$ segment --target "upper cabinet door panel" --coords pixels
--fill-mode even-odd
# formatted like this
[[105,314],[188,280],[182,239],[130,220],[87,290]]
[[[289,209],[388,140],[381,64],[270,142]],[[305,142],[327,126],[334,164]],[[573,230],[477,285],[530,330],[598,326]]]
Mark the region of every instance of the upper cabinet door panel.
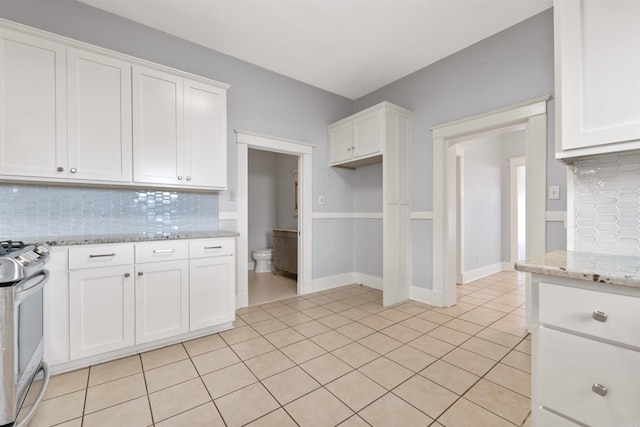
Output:
[[380,109],[364,115],[353,120],[353,135],[355,151],[352,157],[358,157],[381,153],[383,136],[382,133],[382,124],[384,111]]
[[346,122],[329,128],[330,158],[330,164],[339,163],[351,159],[353,155],[353,148],[354,144],[353,137],[353,129],[351,120]]
[[[29,176],[34,177],[55,177],[65,173],[66,165],[66,117],[65,46],[57,43],[5,29],[0,30],[0,174]],[[63,168],[62,172],[57,171],[58,167]]]
[[185,169],[187,184],[207,187],[226,188],[227,174],[226,95],[226,90],[199,82],[185,80],[184,87],[185,116],[184,121]]
[[[556,50],[556,72],[557,85],[556,94],[559,98],[561,116],[558,121],[562,150],[568,150],[640,140],[640,2],[619,0],[563,0],[555,2]],[[609,151],[634,148],[628,146],[618,148],[610,147]]]
[[184,161],[183,146],[183,79],[174,75],[141,67],[133,66],[133,114],[135,118],[133,123],[134,181],[158,184],[179,184],[184,182],[183,177],[184,173],[183,168]]
[[79,179],[103,180],[129,182],[131,177],[131,65],[109,57],[69,47],[67,55],[68,93],[68,164],[70,176]]

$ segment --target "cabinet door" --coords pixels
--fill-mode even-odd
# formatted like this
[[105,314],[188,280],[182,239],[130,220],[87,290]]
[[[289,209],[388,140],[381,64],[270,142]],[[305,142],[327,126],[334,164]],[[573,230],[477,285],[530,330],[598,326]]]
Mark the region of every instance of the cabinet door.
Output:
[[289,264],[289,250],[288,239],[284,237],[274,237],[274,257],[275,269],[288,271],[290,267]]
[[194,259],[190,261],[190,331],[234,321],[235,317],[235,265],[233,256],[222,256],[218,257]]
[[[559,103],[556,125],[560,134],[556,136],[561,142],[562,151],[600,145],[640,140],[640,47],[640,2],[615,0],[607,1],[581,0],[561,0],[554,3],[556,51],[556,93]],[[621,149],[638,148],[639,144],[635,147],[621,147]],[[616,147],[610,147],[607,151],[615,151]]]
[[133,71],[133,153],[134,169],[133,173],[135,182],[161,184],[179,184],[183,182],[184,171],[183,122],[183,82],[182,78],[155,70],[134,66]]
[[[65,46],[63,45],[1,28],[0,36],[0,174],[36,177],[51,177],[64,176],[66,167],[66,93],[65,70]],[[56,168],[62,168],[63,172],[58,172]]]
[[184,85],[184,110],[185,179],[189,185],[222,189],[226,189],[227,171],[226,101],[226,90],[199,82],[185,80]]
[[351,159],[352,157],[353,134],[351,121],[329,128],[330,159],[329,160],[331,164],[338,163]]
[[135,303],[136,344],[140,344],[189,332],[188,315],[189,303],[188,260],[142,264],[136,265],[136,286]]
[[383,136],[382,131],[383,110],[381,109],[358,117],[353,120],[353,139],[354,143],[352,149],[354,150],[353,157],[359,157],[372,155],[381,153]]
[[102,180],[127,182],[131,181],[131,65],[106,56],[76,49],[69,48],[67,54],[68,102],[68,171],[70,177],[81,179]]
[[297,238],[293,237],[288,239],[289,251],[289,271],[292,273],[297,274],[298,259],[298,255]]
[[133,266],[119,266],[75,271],[69,272],[70,334],[70,356],[72,360],[120,349],[134,345],[134,297]]

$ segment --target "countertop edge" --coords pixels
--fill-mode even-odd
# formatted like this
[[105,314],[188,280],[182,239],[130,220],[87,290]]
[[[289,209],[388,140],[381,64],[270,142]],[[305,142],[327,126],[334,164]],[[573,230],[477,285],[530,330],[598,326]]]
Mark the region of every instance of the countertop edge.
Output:
[[184,240],[210,238],[226,238],[239,236],[239,232],[223,230],[213,230],[209,231],[204,231],[177,233],[170,236],[148,236],[131,234],[121,235],[80,236],[54,236],[41,238],[37,238],[24,241],[33,242],[50,246],[70,246],[100,244],[131,243],[178,240]]

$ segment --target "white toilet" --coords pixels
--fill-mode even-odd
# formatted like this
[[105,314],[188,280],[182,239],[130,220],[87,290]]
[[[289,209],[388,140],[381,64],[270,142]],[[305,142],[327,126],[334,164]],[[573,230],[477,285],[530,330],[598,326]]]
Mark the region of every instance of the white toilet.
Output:
[[255,273],[262,273],[271,272],[272,270],[273,249],[266,249],[264,250],[256,250],[252,252],[252,258],[256,261],[255,266]]

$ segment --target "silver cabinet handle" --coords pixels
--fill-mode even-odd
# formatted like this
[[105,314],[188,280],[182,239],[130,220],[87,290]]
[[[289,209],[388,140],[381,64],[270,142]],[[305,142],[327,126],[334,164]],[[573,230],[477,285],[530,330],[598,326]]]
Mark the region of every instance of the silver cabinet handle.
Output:
[[77,169],[76,168],[72,168],[71,167],[70,172],[73,174],[77,173]]
[[191,179],[190,175],[189,177],[188,175],[186,178],[187,181],[190,181]]
[[139,276],[143,276],[143,272],[138,272],[137,275]]
[[183,177],[181,176],[177,176],[178,181],[179,180],[182,180]]
[[164,250],[153,250],[154,255],[155,254],[168,253],[172,253],[176,250],[172,249],[168,249]]
[[57,172],[63,172],[64,170],[64,168],[62,167],[57,167]]
[[91,254],[90,253],[89,258],[95,258],[108,257],[112,257],[116,255],[116,253],[110,253],[108,254]]
[[592,386],[592,391],[597,394],[604,397],[607,393],[608,391],[607,387],[597,383],[594,383]]
[[207,250],[218,249],[222,249],[222,246],[205,246],[204,249]]
[[125,273],[124,276],[125,278],[129,278],[130,277],[130,273]]
[[606,322],[608,318],[608,315],[605,313],[597,310],[593,312],[592,317],[595,320],[601,322]]

